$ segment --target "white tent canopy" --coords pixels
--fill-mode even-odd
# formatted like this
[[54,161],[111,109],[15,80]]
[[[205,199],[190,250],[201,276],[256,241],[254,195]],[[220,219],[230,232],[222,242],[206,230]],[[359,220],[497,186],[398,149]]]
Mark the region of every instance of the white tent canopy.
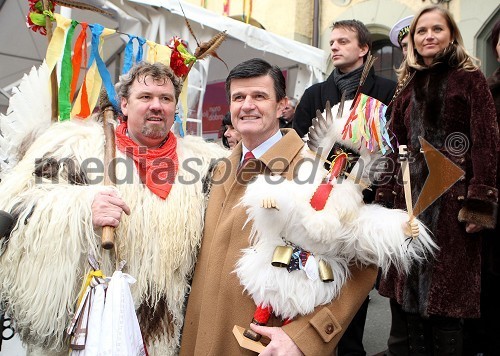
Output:
[[[326,66],[325,54],[323,50],[288,39],[271,33],[264,30],[227,17],[222,16],[189,3],[182,2],[182,7],[186,16],[189,20],[199,41],[206,41],[217,32],[226,31],[229,37],[219,51],[221,56],[228,64],[230,68],[246,59],[254,57],[263,57],[281,67],[286,68],[301,65],[308,72],[312,80],[322,79]],[[185,39],[189,38],[192,49],[196,46],[194,39],[189,34],[183,16],[179,1],[175,0],[170,1],[152,0],[131,0],[126,3],[139,5],[147,11],[150,23],[145,32],[146,37],[162,41],[168,40],[168,36],[176,34]],[[222,64],[221,65],[211,65],[208,82],[224,80],[228,72]],[[156,30],[160,30],[157,35]]]
[[[123,20],[119,20],[122,31],[128,32],[134,30],[138,31],[145,37],[158,43],[166,43],[174,34],[188,41],[191,53],[196,49],[196,41],[190,34],[184,18],[183,9],[199,42],[207,41],[218,32],[226,31],[228,37],[217,51],[218,55],[225,61],[230,69],[239,63],[247,59],[258,57],[287,70],[287,95],[299,99],[306,87],[323,79],[327,62],[324,51],[314,47],[272,34],[264,30],[227,17],[222,16],[194,5],[176,0],[132,0],[124,2],[119,0],[111,0],[106,3],[120,3],[123,11],[132,16]],[[189,105],[190,110],[188,116],[196,121],[202,117],[202,105],[206,84],[223,82],[228,74],[228,70],[223,63],[215,58],[200,60],[195,72],[190,74],[189,83]],[[219,117],[225,113],[219,112]],[[123,15],[119,19],[125,19]]]
[[[212,36],[221,31],[227,31],[228,37],[217,52],[230,69],[244,60],[256,57],[262,58],[287,70],[287,95],[299,98],[306,87],[316,82],[323,80],[327,62],[327,57],[323,50],[273,34],[261,29],[179,0],[92,0],[86,2],[107,10],[113,14],[112,19],[91,12],[74,9],[64,15],[80,21],[97,22],[108,28],[117,28],[120,32],[136,35],[165,45],[175,34],[188,42],[190,52],[194,51],[197,45],[195,40],[190,34],[181,9],[181,5],[199,42],[208,41]],[[0,32],[0,40],[4,45],[4,50],[0,52],[0,90],[7,92],[12,86],[31,66],[39,64],[45,55],[46,39],[41,35],[24,28],[24,17],[28,10],[25,0],[10,0],[5,2],[0,15],[1,28],[5,30]],[[189,77],[190,101],[202,102],[206,84],[223,82],[228,74],[228,70],[223,63],[214,58],[200,60]],[[115,35],[106,40],[105,60],[121,51],[127,37]],[[201,118],[201,105],[188,116]],[[0,104],[6,105],[6,98],[0,92]],[[111,65],[109,69],[112,75],[120,70]],[[15,36],[7,35],[14,32],[20,34]]]

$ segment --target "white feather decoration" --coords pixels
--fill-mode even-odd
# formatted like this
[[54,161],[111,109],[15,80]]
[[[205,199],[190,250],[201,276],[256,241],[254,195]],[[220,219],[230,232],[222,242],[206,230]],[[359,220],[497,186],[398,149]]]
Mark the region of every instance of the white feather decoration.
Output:
[[[256,305],[271,306],[275,314],[284,319],[311,313],[316,306],[329,303],[337,296],[349,275],[349,267],[354,264],[363,266],[377,265],[386,273],[392,263],[399,271],[407,272],[412,263],[417,263],[434,254],[437,247],[425,227],[419,222],[419,237],[412,239],[405,235],[404,226],[410,218],[405,211],[364,204],[362,194],[363,188],[352,179],[335,179],[324,209],[316,211],[309,203],[319,184],[328,172],[321,165],[302,164],[298,170],[299,179],[277,183],[269,176],[260,176],[250,184],[240,202],[247,208],[248,220],[252,222],[251,247],[244,250],[235,270],[244,288],[252,297]],[[327,155],[336,142],[361,154],[363,162],[358,165],[359,173],[366,174],[365,165],[378,156],[365,148],[355,147],[349,140],[342,140],[341,134],[349,113],[345,111],[342,118],[335,118],[338,105],[329,113],[315,120],[309,134],[313,142],[303,148],[302,155],[312,159],[322,146]],[[329,263],[333,271],[334,281],[330,283],[309,279],[303,270],[292,271],[271,265],[273,253],[276,247],[285,245],[284,240],[312,253],[317,261],[323,260]],[[272,198],[279,209],[263,208],[262,201]],[[351,102],[345,102],[346,108]],[[310,178],[306,183],[305,176]]]
[[45,62],[38,68],[33,67],[29,74],[25,74],[19,86],[13,89],[14,94],[9,101],[9,107],[6,115],[0,115],[0,178],[9,172],[8,171],[14,167],[24,154],[27,145],[32,143],[36,137],[37,137],[51,125],[51,110],[50,73]]

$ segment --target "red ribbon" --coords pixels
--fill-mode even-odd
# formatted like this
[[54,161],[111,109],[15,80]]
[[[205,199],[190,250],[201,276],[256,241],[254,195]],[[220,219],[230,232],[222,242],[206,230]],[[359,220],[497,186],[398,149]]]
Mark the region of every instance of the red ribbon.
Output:
[[[70,100],[73,101],[75,95],[77,82],[82,64],[82,55],[84,60],[83,64],[86,68],[87,64],[87,59],[86,40],[87,36],[86,32],[88,27],[88,24],[84,22],[80,23],[82,28],[80,33],[78,37],[75,42],[74,50],[74,54],[72,60],[73,74],[71,84]],[[88,117],[90,114],[90,110],[88,101],[88,97],[86,89],[86,84],[85,79],[82,87],[81,106],[81,110],[78,116],[84,117]]]

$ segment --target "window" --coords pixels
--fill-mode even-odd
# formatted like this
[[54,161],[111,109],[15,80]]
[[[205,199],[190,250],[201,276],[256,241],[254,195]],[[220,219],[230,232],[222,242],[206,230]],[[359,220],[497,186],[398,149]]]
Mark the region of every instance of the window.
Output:
[[402,61],[403,57],[401,49],[392,45],[389,39],[384,39],[382,40],[374,41],[372,48],[372,53],[374,57],[378,57],[374,64],[374,68],[376,75],[392,80],[397,81],[397,77],[394,69],[399,67]]

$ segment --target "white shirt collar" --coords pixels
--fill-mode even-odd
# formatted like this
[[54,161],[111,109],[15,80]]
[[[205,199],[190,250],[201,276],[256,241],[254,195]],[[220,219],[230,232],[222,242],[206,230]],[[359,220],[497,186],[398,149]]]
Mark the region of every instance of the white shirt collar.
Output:
[[[256,148],[252,150],[252,152],[255,158],[258,159],[269,149],[281,139],[283,135],[282,134],[280,130],[278,128],[278,131],[272,136],[257,147]],[[242,155],[240,163],[241,162],[242,162],[246,153],[250,151],[242,142]]]

